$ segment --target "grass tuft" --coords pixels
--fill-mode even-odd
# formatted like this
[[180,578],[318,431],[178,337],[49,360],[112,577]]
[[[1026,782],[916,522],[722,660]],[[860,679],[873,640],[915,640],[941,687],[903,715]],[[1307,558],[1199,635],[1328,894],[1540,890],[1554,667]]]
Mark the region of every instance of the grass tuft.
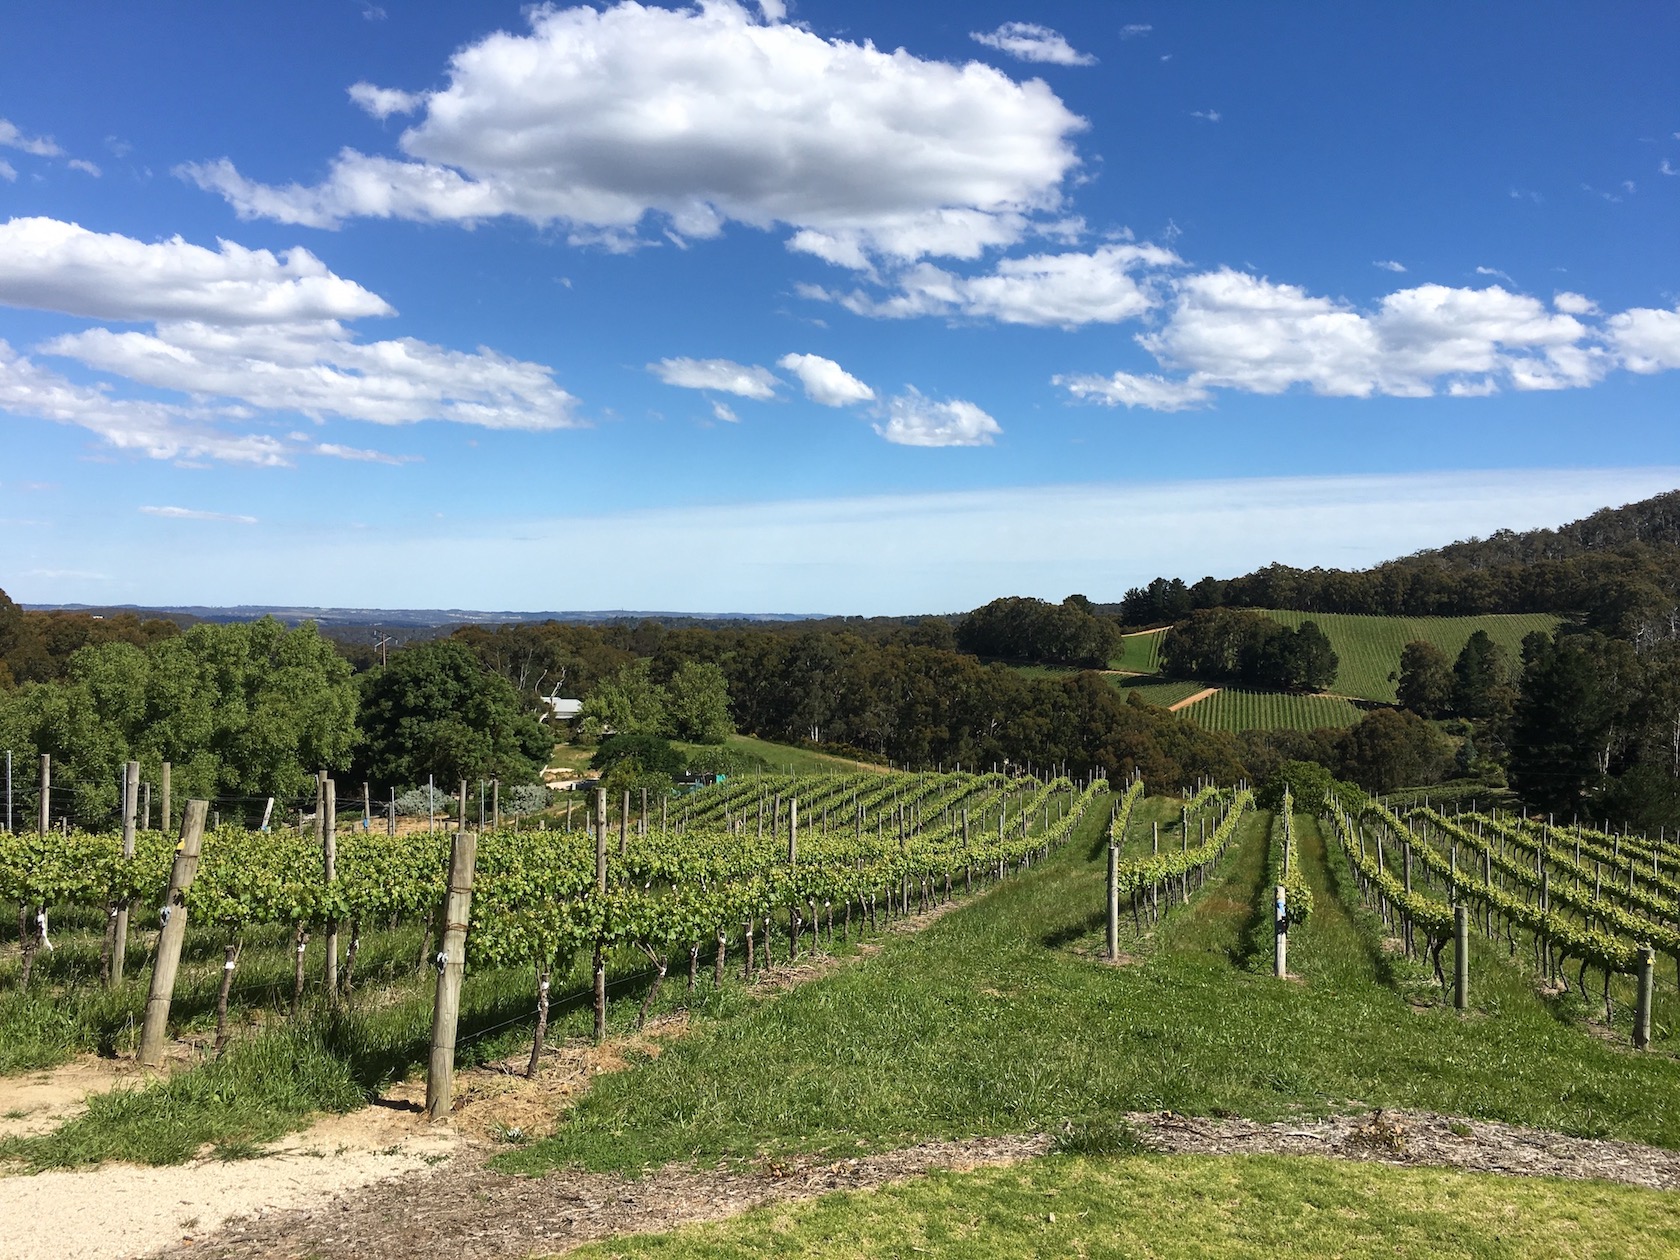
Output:
[[208,1061],[163,1080],[90,1098],[86,1112],[50,1133],[0,1142],[0,1158],[21,1161],[31,1171],[84,1166],[114,1160],[154,1165],[186,1162],[208,1147],[221,1158],[247,1158],[259,1153],[256,1147],[302,1125],[316,1111],[349,1111],[367,1100],[344,1062],[331,1054],[319,1029],[305,1021],[297,1026],[261,1035],[234,1047],[224,1058]]

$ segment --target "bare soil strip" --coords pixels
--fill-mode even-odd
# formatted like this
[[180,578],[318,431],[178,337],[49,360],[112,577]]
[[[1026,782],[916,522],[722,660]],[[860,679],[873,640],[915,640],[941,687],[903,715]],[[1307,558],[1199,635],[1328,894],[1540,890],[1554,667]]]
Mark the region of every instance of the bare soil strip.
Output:
[[1212,686],[1167,706],[1169,712],[1178,712],[1187,708],[1218,693],[1222,689]]
[[1169,1113],[1141,1113],[1128,1116],[1150,1149],[1173,1154],[1302,1154],[1403,1165],[1437,1166],[1508,1175],[1559,1177],[1578,1180],[1604,1180],[1657,1189],[1680,1189],[1680,1152],[1628,1142],[1583,1138],[1491,1121],[1459,1119],[1426,1112],[1384,1110],[1299,1123],[1262,1124],[1240,1119],[1193,1118]]
[[283,1140],[264,1158],[231,1162],[204,1159],[187,1165],[157,1168],[110,1164],[91,1171],[59,1171],[0,1177],[0,1258],[12,1260],[126,1260],[219,1228],[232,1217],[331,1201],[366,1185],[442,1165],[463,1143],[455,1133],[421,1124],[418,1116],[377,1107],[347,1116],[328,1117],[305,1133]]
[[[271,1212],[237,1221],[221,1234],[182,1242],[162,1255],[212,1257],[222,1260],[285,1260],[305,1256],[356,1257],[368,1260],[521,1260],[531,1254],[560,1254],[587,1241],[726,1218],[760,1206],[877,1187],[937,1169],[964,1170],[1015,1163],[1047,1153],[1052,1141],[1041,1134],[929,1144],[841,1162],[765,1162],[751,1172],[709,1172],[671,1166],[640,1179],[564,1171],[535,1179],[503,1175],[484,1167],[485,1150],[464,1152],[450,1163],[361,1188],[314,1207]],[[1422,1112],[1382,1111],[1313,1121],[1263,1124],[1237,1119],[1192,1118],[1169,1113],[1136,1113],[1127,1117],[1150,1149],[1167,1154],[1240,1155],[1311,1155],[1400,1165],[1439,1166],[1489,1173],[1608,1180],[1657,1189],[1680,1189],[1680,1153],[1626,1142],[1584,1139],[1492,1122],[1468,1121]]]
[[275,1212],[241,1220],[219,1236],[183,1241],[162,1255],[222,1258],[355,1257],[359,1260],[490,1260],[562,1253],[587,1242],[617,1235],[665,1230],[689,1223],[723,1219],[765,1205],[878,1186],[937,1168],[963,1170],[1017,1162],[1048,1150],[1048,1138],[1006,1137],[927,1145],[836,1163],[767,1164],[755,1173],[707,1172],[671,1167],[634,1180],[615,1175],[563,1172],[537,1178],[504,1175],[483,1167],[483,1152],[347,1194],[317,1208]]

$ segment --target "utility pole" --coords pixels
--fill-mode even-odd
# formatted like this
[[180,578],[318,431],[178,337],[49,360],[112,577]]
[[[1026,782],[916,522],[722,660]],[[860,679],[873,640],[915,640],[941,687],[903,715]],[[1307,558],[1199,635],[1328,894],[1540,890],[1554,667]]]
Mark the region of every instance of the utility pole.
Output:
[[391,636],[384,634],[382,630],[376,629],[373,634],[374,643],[380,653],[380,664],[383,668],[387,663],[387,647],[392,640]]

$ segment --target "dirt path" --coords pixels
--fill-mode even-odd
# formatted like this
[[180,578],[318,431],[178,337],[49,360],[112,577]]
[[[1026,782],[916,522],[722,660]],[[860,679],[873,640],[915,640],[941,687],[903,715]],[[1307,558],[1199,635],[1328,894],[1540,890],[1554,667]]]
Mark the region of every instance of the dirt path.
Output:
[[126,1085],[142,1084],[154,1075],[131,1061],[104,1059],[89,1054],[53,1068],[0,1077],[0,1138],[27,1136],[47,1132],[83,1110],[88,1097]]
[[1218,693],[1222,689],[1212,686],[1167,706],[1169,712],[1179,712]]
[[483,1153],[347,1194],[314,1208],[269,1214],[235,1223],[225,1234],[168,1249],[164,1256],[233,1258],[350,1257],[365,1260],[499,1260],[565,1252],[588,1241],[624,1234],[665,1230],[687,1223],[724,1219],[766,1204],[806,1199],[837,1191],[872,1188],[938,1168],[962,1170],[1011,1163],[1046,1152],[1048,1138],[1005,1137],[926,1145],[839,1163],[770,1164],[753,1173],[700,1172],[673,1166],[634,1180],[614,1175],[560,1172],[539,1178],[508,1176],[483,1167]]
[[464,1144],[457,1134],[423,1125],[415,1113],[375,1107],[352,1115],[331,1117],[277,1144],[272,1155],[256,1160],[228,1162],[209,1160],[165,1168],[109,1165],[90,1171],[51,1171],[32,1176],[0,1176],[0,1256],[7,1260],[126,1260],[217,1231],[232,1217],[261,1216],[317,1203],[374,1183],[426,1171],[430,1164],[446,1161]]
[[[482,1147],[448,1163],[339,1195],[330,1202],[237,1220],[222,1234],[172,1245],[161,1256],[251,1260],[354,1256],[361,1260],[520,1260],[532,1254],[559,1254],[590,1240],[727,1218],[763,1205],[807,1199],[837,1191],[869,1189],[942,1168],[958,1171],[1013,1163],[1047,1153],[1052,1143],[1042,1134],[930,1144],[838,1163],[766,1163],[751,1172],[705,1172],[672,1166],[642,1178],[560,1171],[541,1178],[506,1176],[485,1167]],[[1399,1111],[1276,1124],[1139,1112],[1127,1117],[1149,1149],[1164,1154],[1239,1155],[1309,1155],[1402,1165],[1438,1166],[1490,1173],[1607,1180],[1658,1189],[1680,1189],[1680,1153],[1623,1142],[1589,1140],[1493,1122],[1464,1121],[1427,1113]]]

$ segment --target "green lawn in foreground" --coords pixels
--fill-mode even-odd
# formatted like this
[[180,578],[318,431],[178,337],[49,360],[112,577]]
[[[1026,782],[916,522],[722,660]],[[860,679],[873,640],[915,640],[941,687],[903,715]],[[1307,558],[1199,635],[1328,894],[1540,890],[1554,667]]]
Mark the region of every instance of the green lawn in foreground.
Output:
[[1102,1158],[1057,1156],[1007,1168],[931,1175],[888,1187],[763,1208],[731,1221],[597,1243],[569,1253],[583,1260],[625,1257],[713,1260],[748,1255],[837,1260],[924,1256],[981,1260],[1023,1257],[1230,1257],[1272,1260],[1279,1256],[1475,1257],[1479,1260],[1680,1255],[1680,1196],[1618,1185],[1341,1162],[1313,1157],[1158,1157]]
[[1475,631],[1484,630],[1507,651],[1513,663],[1519,662],[1522,637],[1535,630],[1551,632],[1559,618],[1548,614],[1493,615],[1462,617],[1400,617],[1265,610],[1267,615],[1294,628],[1311,619],[1328,636],[1340,662],[1338,677],[1327,690],[1354,697],[1392,703],[1396,700],[1395,682],[1388,675],[1398,672],[1400,654],[1406,643],[1421,639],[1433,643],[1452,660]]
[[[741,1004],[705,1021],[655,1059],[600,1079],[555,1136],[500,1158],[509,1171],[533,1172],[563,1164],[629,1169],[676,1159],[714,1160],[766,1151],[827,1150],[837,1154],[943,1138],[1061,1128],[1130,1110],[1224,1111],[1263,1118],[1364,1106],[1405,1106],[1680,1146],[1680,1071],[1669,1030],[1661,1030],[1658,1053],[1639,1055],[1606,1043],[1540,999],[1494,946],[1478,946],[1473,963],[1473,1014],[1463,1018],[1437,1003],[1420,1010],[1388,980],[1393,968],[1345,918],[1316,912],[1290,953],[1301,983],[1272,981],[1259,954],[1268,817],[1254,816],[1222,869],[1191,907],[1174,911],[1152,937],[1126,946],[1144,961],[1118,968],[1098,962],[1103,880],[1100,833],[1108,810],[1100,802],[1072,842],[1048,861],[913,935],[887,937],[878,953],[771,1001]],[[1303,836],[1302,860],[1322,899],[1333,897],[1335,874],[1315,833],[1312,846]],[[1163,813],[1152,806],[1137,813],[1140,828]]]

